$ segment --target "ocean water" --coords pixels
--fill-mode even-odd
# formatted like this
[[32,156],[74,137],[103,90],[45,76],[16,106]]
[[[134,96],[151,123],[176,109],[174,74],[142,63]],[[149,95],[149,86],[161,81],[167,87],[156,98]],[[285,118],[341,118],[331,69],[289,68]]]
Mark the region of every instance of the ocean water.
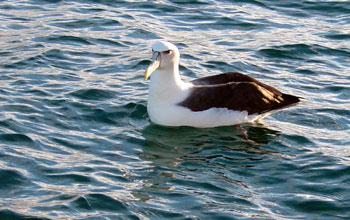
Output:
[[[350,219],[350,1],[322,0],[283,1],[251,0],[247,1],[161,0],[154,1],[110,0],[6,0],[0,2],[0,219],[328,219]],[[209,129],[199,129],[187,127],[169,128],[152,124],[147,114],[146,103],[149,81],[144,81],[143,74],[151,56],[151,45],[162,38],[179,46],[181,54],[181,73],[185,80],[231,71],[238,71],[252,76],[285,92],[304,97],[304,101],[300,105],[269,116],[258,123],[242,125],[243,131],[232,126]]]

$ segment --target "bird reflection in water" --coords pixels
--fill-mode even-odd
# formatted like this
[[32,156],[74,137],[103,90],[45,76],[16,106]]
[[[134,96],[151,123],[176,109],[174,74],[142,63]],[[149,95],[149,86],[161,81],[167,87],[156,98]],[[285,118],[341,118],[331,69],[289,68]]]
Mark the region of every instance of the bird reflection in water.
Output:
[[[242,125],[238,128],[235,126],[230,126],[205,129],[201,129],[189,127],[166,127],[154,125],[150,125],[144,128],[142,132],[143,137],[146,139],[146,143],[143,149],[143,155],[146,159],[151,160],[155,163],[164,163],[177,161],[182,160],[183,162],[190,157],[193,158],[197,155],[201,155],[201,158],[213,156],[211,154],[206,151],[221,151],[222,157],[225,157],[225,154],[233,151],[240,152],[245,152],[249,155],[253,154],[260,155],[279,154],[275,152],[264,149],[264,145],[266,145],[277,138],[282,133],[279,131],[273,130],[264,126],[265,125],[255,123]],[[230,160],[236,160],[233,156]],[[204,152],[207,152],[206,156]]]

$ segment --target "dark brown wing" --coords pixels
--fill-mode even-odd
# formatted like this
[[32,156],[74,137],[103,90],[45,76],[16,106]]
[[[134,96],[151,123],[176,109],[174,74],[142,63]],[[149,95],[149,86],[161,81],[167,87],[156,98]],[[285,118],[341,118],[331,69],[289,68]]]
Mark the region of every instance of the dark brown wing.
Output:
[[230,73],[225,73],[217,75],[210,76],[197,79],[190,81],[195,85],[209,85],[226,84],[232,82],[252,82],[272,92],[277,93],[281,93],[281,92],[274,88],[261,82],[250,76],[237,72],[228,72]]
[[191,93],[187,99],[178,104],[181,106],[186,107],[194,111],[203,111],[214,107],[219,108],[226,108],[232,110],[242,111],[246,110],[250,114],[254,114],[256,113],[261,114],[266,112],[284,108],[297,103],[301,100],[298,97],[282,93],[270,86],[267,88],[261,86],[255,82],[247,81],[249,82],[234,82],[216,85],[198,85],[192,88]]

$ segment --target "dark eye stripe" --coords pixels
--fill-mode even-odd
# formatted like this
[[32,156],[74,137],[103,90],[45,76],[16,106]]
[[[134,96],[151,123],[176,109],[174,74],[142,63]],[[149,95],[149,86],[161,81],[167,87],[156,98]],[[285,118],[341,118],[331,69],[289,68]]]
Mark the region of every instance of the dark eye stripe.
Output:
[[166,50],[168,51],[163,51],[163,53],[168,54],[170,53],[170,50]]

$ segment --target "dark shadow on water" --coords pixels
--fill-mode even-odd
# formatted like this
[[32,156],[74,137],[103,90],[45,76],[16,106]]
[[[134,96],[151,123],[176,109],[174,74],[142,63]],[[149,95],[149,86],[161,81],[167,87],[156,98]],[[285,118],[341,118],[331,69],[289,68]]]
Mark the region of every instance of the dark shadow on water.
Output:
[[[159,165],[165,165],[172,162],[181,160],[183,163],[188,158],[197,156],[201,158],[209,158],[218,154],[231,160],[240,159],[244,159],[241,157],[246,157],[245,159],[253,158],[259,155],[279,154],[280,153],[263,148],[283,133],[266,127],[262,124],[247,124],[243,125],[239,128],[232,126],[204,129],[188,127],[165,127],[151,124],[142,130],[142,136],[146,139],[146,143],[143,148],[143,155],[146,160],[150,160]],[[237,152],[237,158],[232,154],[232,152]],[[225,156],[227,153],[228,157]]]

